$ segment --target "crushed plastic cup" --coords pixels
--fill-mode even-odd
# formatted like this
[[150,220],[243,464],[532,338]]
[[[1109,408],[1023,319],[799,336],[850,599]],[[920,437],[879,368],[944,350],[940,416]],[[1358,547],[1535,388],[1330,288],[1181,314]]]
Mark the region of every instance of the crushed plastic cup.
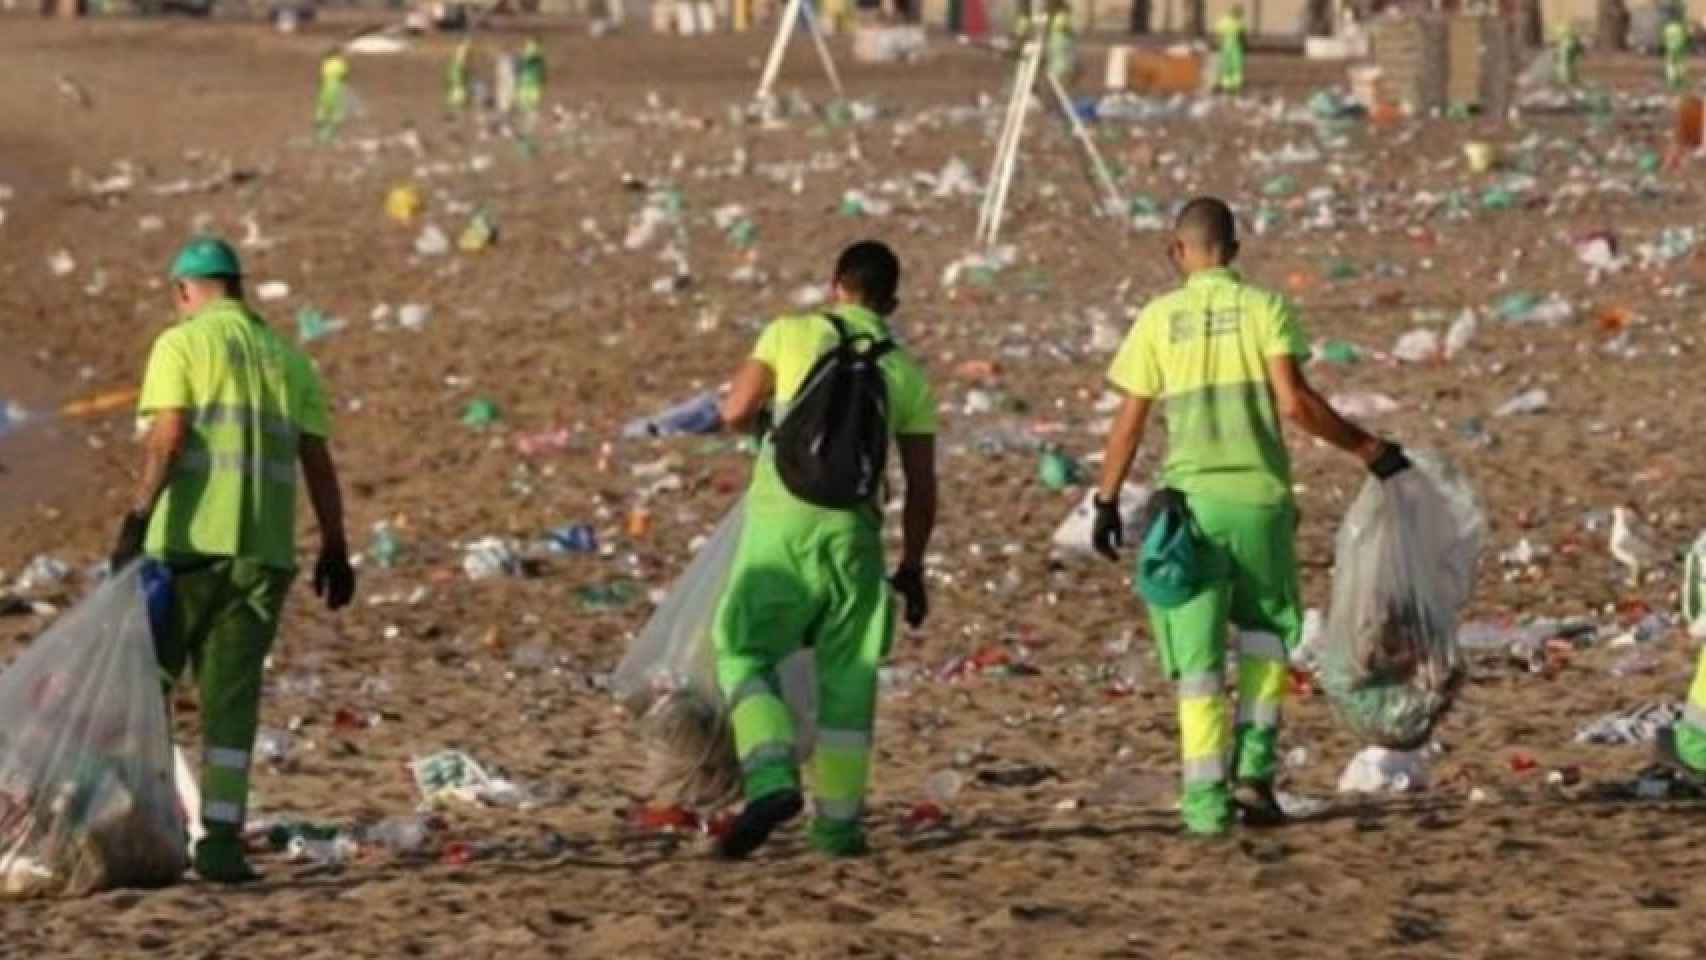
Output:
[[450,249],[450,239],[444,231],[435,225],[427,223],[415,240],[414,248],[417,254],[423,256],[437,256],[447,254]]
[[964,787],[965,777],[954,769],[943,769],[926,778],[923,788],[924,795],[931,801],[942,806],[950,804]]
[[1393,356],[1406,363],[1422,364],[1436,360],[1441,355],[1441,345],[1439,336],[1435,331],[1428,329],[1417,329],[1402,335],[1393,348]]
[[1364,749],[1354,756],[1341,775],[1338,784],[1339,793],[1361,793],[1406,792],[1425,788],[1426,780],[1426,750],[1404,751],[1372,746]]
[[281,765],[288,762],[295,740],[288,732],[264,727],[257,731],[254,746],[254,754],[266,762],[275,765]]
[[1544,412],[1550,408],[1551,402],[1549,392],[1544,388],[1537,387],[1521,392],[1494,410],[1494,417],[1507,417],[1528,414],[1536,414]]

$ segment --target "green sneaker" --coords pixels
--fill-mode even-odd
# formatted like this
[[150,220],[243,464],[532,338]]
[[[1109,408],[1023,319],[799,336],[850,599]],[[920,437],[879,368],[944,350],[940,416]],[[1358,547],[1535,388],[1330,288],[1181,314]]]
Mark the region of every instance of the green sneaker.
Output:
[[820,817],[813,820],[808,832],[808,840],[813,848],[827,856],[847,858],[865,856],[870,850],[862,825],[835,821],[827,821]]
[[193,862],[194,872],[204,880],[214,883],[232,885],[252,883],[262,879],[262,875],[254,870],[247,861],[240,839],[236,837],[216,836],[209,835],[196,844]]

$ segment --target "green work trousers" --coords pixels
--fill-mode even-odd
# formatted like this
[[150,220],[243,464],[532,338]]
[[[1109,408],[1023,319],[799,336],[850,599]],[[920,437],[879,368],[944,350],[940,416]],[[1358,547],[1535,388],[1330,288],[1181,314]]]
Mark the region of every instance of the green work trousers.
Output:
[[347,110],[344,84],[340,82],[322,84],[317,97],[314,119],[317,134],[321,140],[329,140],[336,135],[338,129],[344,119]]
[[1677,752],[1685,764],[1699,772],[1706,773],[1706,652],[1703,652],[1697,662],[1695,677],[1691,685],[1682,720],[1675,728]]
[[203,826],[209,836],[236,836],[242,831],[248,795],[251,754],[258,726],[263,668],[278,629],[280,612],[294,572],[264,566],[251,560],[225,557],[174,557],[166,561],[173,573],[172,622],[166,636],[156,639],[156,653],[168,690],[190,665],[199,687],[203,735],[201,778]]
[[1223,42],[1219,51],[1218,66],[1218,87],[1222,92],[1233,93],[1241,92],[1244,80],[1245,53],[1241,42]]
[[[1182,763],[1181,811],[1188,830],[1214,834],[1229,827],[1233,814],[1227,772],[1240,779],[1272,782],[1276,767],[1276,745],[1280,712],[1288,680],[1287,653],[1301,634],[1300,595],[1295,551],[1296,510],[1293,504],[1254,506],[1189,495],[1189,505],[1207,542],[1208,582],[1204,589],[1187,603],[1173,609],[1150,608],[1152,626],[1164,671],[1177,684]],[[1229,625],[1233,630],[1239,660],[1236,723],[1228,715],[1225,674]]]
[[809,837],[815,847],[831,854],[855,854],[865,849],[861,820],[869,776],[878,669],[894,637],[893,604],[885,577],[880,527],[875,517],[803,508],[768,510],[752,501],[714,628],[718,681],[730,706],[733,731],[749,802],[778,791],[799,788],[793,720],[781,694],[776,667],[807,645],[813,649],[817,674],[817,735],[813,761],[815,812]]

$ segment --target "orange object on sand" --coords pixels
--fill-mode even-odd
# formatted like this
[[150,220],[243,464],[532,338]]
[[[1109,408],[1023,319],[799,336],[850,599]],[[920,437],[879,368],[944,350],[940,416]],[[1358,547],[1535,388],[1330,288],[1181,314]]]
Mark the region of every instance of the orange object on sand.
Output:
[[123,388],[103,392],[87,398],[67,404],[60,409],[60,414],[69,417],[91,416],[126,407],[134,403],[139,395],[139,388]]
[[1613,334],[1620,332],[1628,327],[1633,318],[1631,312],[1625,308],[1616,306],[1605,306],[1595,312],[1595,322],[1599,330],[1604,333]]
[[1685,149],[1697,149],[1701,147],[1706,136],[1706,101],[1699,95],[1690,94],[1682,97],[1678,104],[1677,137],[1677,145]]

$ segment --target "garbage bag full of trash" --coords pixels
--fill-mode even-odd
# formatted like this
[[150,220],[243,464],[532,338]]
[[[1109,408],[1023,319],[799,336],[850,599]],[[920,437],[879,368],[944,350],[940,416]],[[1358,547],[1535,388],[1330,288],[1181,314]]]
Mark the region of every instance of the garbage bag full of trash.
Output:
[[1411,453],[1414,468],[1385,481],[1369,480],[1351,507],[1337,536],[1331,603],[1318,676],[1341,718],[1365,741],[1391,749],[1412,750],[1428,742],[1434,726],[1450,706],[1462,675],[1462,661],[1456,639],[1459,614],[1471,592],[1486,525],[1485,515],[1468,480],[1444,458],[1428,452]]
[[174,784],[172,744],[156,659],[150,613],[170,604],[168,573],[144,560],[116,574],[40,636],[0,677],[0,890],[8,897],[77,896],[115,887],[153,887],[173,883],[187,868],[185,823]]
[[[610,690],[636,722],[637,732],[648,748],[652,795],[690,807],[715,808],[738,800],[743,780],[728,718],[729,708],[717,681],[712,625],[732,570],[746,515],[743,501],[733,507],[690,562],[634,641],[610,679]],[[797,760],[808,756],[815,738],[816,694],[815,659],[808,648],[785,659],[777,671],[783,697],[794,719]]]

